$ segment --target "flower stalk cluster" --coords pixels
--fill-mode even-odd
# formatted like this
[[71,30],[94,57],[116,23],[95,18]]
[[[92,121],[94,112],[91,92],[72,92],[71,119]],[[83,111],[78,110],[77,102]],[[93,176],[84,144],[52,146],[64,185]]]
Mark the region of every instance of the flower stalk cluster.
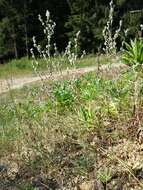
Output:
[[68,62],[69,62],[71,66],[76,66],[74,65],[78,57],[78,41],[80,33],[80,32],[79,30],[76,34],[76,37],[74,39],[74,43],[73,45],[71,41],[69,41],[67,46],[65,50],[64,56],[66,56],[68,60]]
[[81,31],[77,32],[76,36],[73,41],[73,44],[70,40],[63,54],[59,54],[58,51],[58,49],[56,43],[51,43],[53,42],[53,38],[56,25],[56,24],[50,17],[50,13],[47,9],[46,14],[46,18],[45,22],[41,16],[42,15],[38,15],[38,18],[40,22],[43,27],[43,32],[45,37],[46,35],[46,43],[47,41],[45,48],[42,48],[41,45],[38,44],[36,40],[36,37],[33,37],[33,47],[31,50],[31,52],[33,60],[33,67],[35,72],[38,73],[38,69],[39,63],[36,59],[35,53],[34,55],[35,49],[40,57],[40,58],[44,59],[50,72],[51,75],[54,70],[59,70],[61,71],[62,64],[64,64],[66,60],[66,63],[70,64],[70,66],[75,66],[75,63],[78,57],[78,41],[80,33],[80,32]]
[[116,44],[117,46],[116,41],[117,39],[121,30],[122,25],[122,21],[121,19],[119,23],[119,27],[114,33],[113,30],[113,23],[114,7],[113,0],[111,0],[110,4],[109,17],[107,23],[104,28],[103,30],[104,44],[104,49],[103,49],[105,53],[110,55],[112,54],[116,54],[117,49]]

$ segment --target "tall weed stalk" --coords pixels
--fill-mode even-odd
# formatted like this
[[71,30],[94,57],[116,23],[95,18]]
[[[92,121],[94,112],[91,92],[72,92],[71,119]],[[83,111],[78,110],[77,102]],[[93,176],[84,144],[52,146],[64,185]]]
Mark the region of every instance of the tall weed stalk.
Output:
[[108,55],[113,55],[111,54],[115,55],[117,51],[117,45],[116,41],[119,36],[119,34],[121,30],[122,24],[122,20],[120,20],[119,24],[119,28],[117,30],[116,29],[114,33],[113,28],[113,21],[114,11],[114,7],[113,0],[111,0],[110,4],[109,15],[108,20],[103,30],[104,46],[103,51],[104,49],[104,52]]
[[[78,31],[74,40],[73,39],[73,44],[70,40],[68,43],[68,44],[63,53],[59,53],[58,50],[56,43],[54,41],[54,35],[56,24],[50,17],[50,14],[48,10],[46,12],[46,18],[45,22],[44,19],[39,14],[38,17],[40,22],[43,27],[43,31],[44,35],[46,38],[46,43],[45,47],[43,47],[37,42],[36,37],[33,37],[33,48],[31,48],[31,52],[33,60],[32,64],[34,70],[38,76],[40,76],[42,82],[43,82],[45,78],[46,80],[49,75],[49,73],[51,77],[54,71],[59,72],[62,74],[62,69],[64,68],[75,67],[75,62],[77,61],[78,55],[78,41],[80,33],[80,31]],[[45,72],[46,74],[40,72],[38,68],[39,68],[39,64],[40,64],[37,58],[36,54],[38,54],[39,57],[44,60],[47,67],[47,71],[49,72]]]

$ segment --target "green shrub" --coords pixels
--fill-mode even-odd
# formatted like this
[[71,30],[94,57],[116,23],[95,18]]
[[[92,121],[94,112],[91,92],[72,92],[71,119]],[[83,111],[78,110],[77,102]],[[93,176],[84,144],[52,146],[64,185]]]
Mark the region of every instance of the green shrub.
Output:
[[65,82],[63,83],[57,83],[54,88],[54,97],[56,100],[56,104],[57,102],[58,107],[63,108],[68,107],[66,108],[71,108],[73,104],[75,101],[75,95],[73,91],[69,82]]
[[125,44],[125,48],[123,57],[123,61],[128,65],[130,66],[137,65],[142,65],[143,63],[143,39],[135,39],[133,42],[132,39],[130,44],[126,43]]

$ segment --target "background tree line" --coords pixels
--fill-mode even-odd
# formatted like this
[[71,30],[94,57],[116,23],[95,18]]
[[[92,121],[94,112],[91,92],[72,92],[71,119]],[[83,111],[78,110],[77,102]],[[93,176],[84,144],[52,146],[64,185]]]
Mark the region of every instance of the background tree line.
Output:
[[[80,38],[80,46],[81,50],[85,50],[89,53],[94,53],[98,51],[101,47],[103,40],[102,32],[105,25],[108,19],[109,9],[109,4],[110,0],[58,0],[4,0],[0,0],[0,58],[17,58],[22,56],[29,55],[29,49],[32,45],[32,37],[35,36],[37,37],[41,44],[44,43],[43,32],[39,21],[38,20],[38,14],[40,14],[44,17],[47,9],[50,11],[52,19],[56,22],[56,29],[54,37],[59,51],[62,51],[66,46],[69,39],[72,40],[75,35],[79,30],[81,31]],[[118,40],[119,42],[126,37],[126,41],[136,36],[139,30],[140,26],[143,22],[143,11],[137,12],[139,11],[133,12],[135,10],[143,10],[143,4],[142,0],[115,0],[114,3],[115,4],[114,21],[112,30],[116,30],[118,28],[119,20],[123,20],[122,32]],[[125,37],[125,30],[129,29],[127,34]]]

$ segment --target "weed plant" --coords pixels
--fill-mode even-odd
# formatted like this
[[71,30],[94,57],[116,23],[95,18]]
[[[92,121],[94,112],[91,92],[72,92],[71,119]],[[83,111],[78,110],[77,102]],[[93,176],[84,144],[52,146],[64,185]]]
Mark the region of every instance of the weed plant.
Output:
[[[1,105],[0,115],[1,131],[0,135],[1,153],[1,162],[5,163],[3,158],[7,157],[7,160],[11,159],[11,155],[13,155],[13,162],[18,162],[14,159],[18,158],[19,168],[20,170],[23,166],[28,173],[32,171],[34,178],[38,175],[42,176],[45,181],[50,177],[57,180],[59,185],[60,183],[59,177],[62,173],[64,179],[63,186],[75,186],[69,182],[76,176],[83,176],[88,179],[88,175],[93,169],[96,162],[99,179],[108,188],[108,178],[112,179],[108,172],[106,177],[106,171],[102,173],[102,154],[99,150],[100,146],[110,150],[111,145],[116,147],[129,133],[129,131],[124,129],[123,125],[130,129],[128,126],[133,124],[132,117],[132,102],[134,95],[134,77],[130,71],[128,71],[119,78],[114,79],[101,74],[97,76],[93,73],[90,73],[77,79],[70,81],[64,81],[47,84],[51,90],[49,96],[44,92],[40,86],[25,89],[26,94],[24,95],[19,89],[17,101],[3,105]],[[111,173],[117,172],[115,168]],[[24,96],[28,98],[23,101]],[[108,156],[105,163],[108,162]],[[129,139],[133,139],[129,135]],[[140,106],[143,104],[140,101]],[[111,163],[114,167],[114,162]],[[39,175],[39,170],[42,172]]]
[[113,0],[111,0],[110,3],[109,16],[106,26],[104,28],[103,32],[104,42],[104,46],[105,46],[103,50],[104,50],[104,52],[108,55],[116,55],[117,51],[117,43],[116,41],[119,36],[121,30],[122,24],[122,20],[120,20],[119,24],[119,28],[113,32],[113,23],[114,7]]
[[[78,40],[80,33],[80,31],[77,32],[76,36],[73,41],[73,44],[70,40],[65,50],[61,55],[58,51],[56,44],[56,43],[51,42],[53,41],[54,32],[56,24],[53,20],[51,20],[49,11],[47,9],[46,14],[46,20],[44,21],[41,16],[41,15],[38,16],[42,26],[43,26],[43,31],[46,38],[47,43],[45,47],[43,47],[39,44],[37,43],[36,38],[37,37],[33,37],[33,44],[34,48],[31,48],[31,52],[33,60],[32,65],[35,72],[37,74],[42,78],[43,75],[41,75],[38,69],[40,63],[39,62],[35,53],[35,50],[40,55],[38,56],[44,60],[48,70],[51,76],[54,71],[59,71],[60,73],[63,66],[63,65],[67,65],[67,69],[70,67],[75,67],[75,63],[78,57]],[[83,53],[82,56],[83,58],[83,55],[86,53]],[[58,60],[57,58],[58,56]]]
[[[21,90],[16,90],[14,99],[12,93],[10,93],[10,101],[1,104],[0,115],[0,165],[9,168],[4,174],[0,172],[0,180],[6,182],[13,182],[26,189],[39,188],[39,184],[46,189],[73,189],[78,188],[83,181],[90,181],[92,178],[95,182],[100,182],[105,189],[116,189],[119,187],[127,189],[142,189],[143,185],[138,176],[143,167],[142,162],[142,143],[141,138],[142,132],[138,130],[141,126],[143,120],[142,116],[143,106],[142,92],[143,92],[141,83],[137,77],[139,73],[133,68],[120,73],[116,76],[111,69],[107,74],[101,72],[95,73],[89,73],[80,77],[62,81],[45,83],[47,92],[39,84],[35,87],[26,87]],[[47,67],[51,74],[56,67],[63,63],[63,59],[67,60],[69,65],[73,66],[77,60],[77,43],[78,33],[74,42],[74,52],[71,51],[72,45],[70,41],[63,55],[58,57],[59,61],[57,63],[57,51],[56,44],[51,44],[52,39],[54,32],[55,24],[50,18],[50,14],[47,10],[45,23],[39,14],[39,19],[44,29],[47,39],[47,45],[45,49],[38,45],[35,38],[33,38],[34,48],[38,51],[40,56],[44,61],[43,68]],[[108,31],[112,25],[113,11],[113,5],[111,0],[110,7],[110,20],[107,24],[104,31],[107,49],[107,53],[115,52],[115,41],[120,30],[117,30],[114,36]],[[41,75],[39,68],[40,64],[34,53],[34,49],[31,49],[33,60],[33,67],[36,73]],[[55,57],[50,53],[54,49]]]

